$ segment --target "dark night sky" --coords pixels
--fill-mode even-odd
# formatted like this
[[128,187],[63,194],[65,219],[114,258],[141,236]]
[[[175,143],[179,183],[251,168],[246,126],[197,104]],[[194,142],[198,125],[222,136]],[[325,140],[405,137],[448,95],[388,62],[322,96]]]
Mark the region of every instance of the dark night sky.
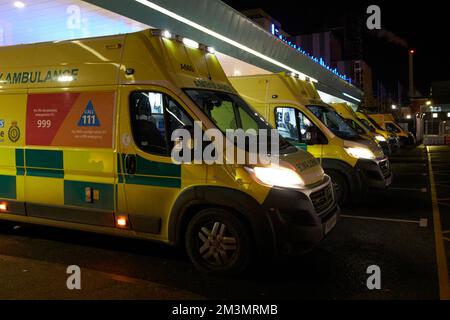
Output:
[[[447,42],[450,42],[450,28],[448,24],[448,11],[443,2],[432,2],[428,1],[424,3],[409,1],[370,2],[362,1],[355,2],[331,1],[295,1],[280,0],[276,1],[254,0],[237,1],[233,0],[225,0],[223,1],[238,10],[257,8],[261,8],[281,23],[284,30],[293,35],[321,31],[347,16],[358,16],[363,19],[364,27],[367,17],[366,10],[369,4],[378,4],[381,9],[382,28],[391,32],[408,43],[408,47],[416,49],[415,62],[415,81],[416,87],[424,96],[428,94],[431,81],[436,80],[450,80],[450,61]],[[375,78],[385,81],[389,85],[398,80],[403,84],[406,92],[408,84],[408,48],[391,43],[387,40],[368,35],[364,47],[366,61],[371,65]]]

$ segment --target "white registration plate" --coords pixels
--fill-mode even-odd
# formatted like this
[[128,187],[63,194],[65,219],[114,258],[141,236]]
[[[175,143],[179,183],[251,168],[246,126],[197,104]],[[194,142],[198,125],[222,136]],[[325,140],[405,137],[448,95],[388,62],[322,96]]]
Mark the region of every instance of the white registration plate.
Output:
[[337,215],[335,214],[325,223],[324,228],[324,233],[327,234],[335,227],[337,220]]

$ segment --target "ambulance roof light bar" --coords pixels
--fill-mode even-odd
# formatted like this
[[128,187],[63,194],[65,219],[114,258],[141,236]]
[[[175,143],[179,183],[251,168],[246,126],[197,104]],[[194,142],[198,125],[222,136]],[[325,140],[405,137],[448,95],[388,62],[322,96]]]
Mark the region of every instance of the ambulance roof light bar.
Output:
[[292,77],[297,79],[302,80],[309,82],[311,81],[311,78],[307,76],[296,73],[291,71],[287,71],[283,73],[288,77]]
[[152,29],[151,32],[152,35],[158,37],[162,37],[166,39],[172,40],[174,39],[182,43],[186,46],[191,48],[198,49],[205,51],[211,54],[215,54],[215,52],[216,52],[214,48],[197,42],[191,39],[183,37],[179,35],[173,35],[169,30]]

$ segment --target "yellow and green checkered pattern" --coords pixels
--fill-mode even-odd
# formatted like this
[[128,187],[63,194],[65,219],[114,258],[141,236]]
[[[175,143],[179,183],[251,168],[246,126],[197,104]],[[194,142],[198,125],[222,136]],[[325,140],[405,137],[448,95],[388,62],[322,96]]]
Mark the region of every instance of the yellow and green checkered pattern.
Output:
[[[106,175],[98,177],[98,180],[110,180],[110,183],[100,183],[92,181],[93,174],[92,170],[82,170],[74,171],[71,175],[65,174],[65,163],[64,158],[65,150],[15,149],[2,149],[2,154],[9,154],[14,151],[14,163],[4,163],[7,157],[11,160],[11,156],[5,157],[1,164],[0,171],[0,198],[19,201],[35,203],[44,203],[47,205],[63,205],[81,207],[86,207],[113,211],[115,207],[114,177],[112,175],[114,164],[111,162],[111,174],[109,178]],[[88,187],[99,190],[101,196],[98,201],[91,203],[86,203],[85,189]],[[85,180],[89,177],[91,181],[77,181],[69,178],[74,174]]]
[[[120,154],[116,156],[112,150],[56,150],[12,148],[1,148],[0,153],[1,157],[0,164],[0,199],[41,204],[52,206],[67,206],[88,208],[111,211],[115,211],[118,207],[117,200],[117,185],[124,184],[170,188],[181,188],[181,166],[168,163],[155,162],[147,160],[139,156],[136,157],[136,173],[132,175],[125,174],[121,168],[120,163],[124,163],[125,155]],[[92,188],[99,192],[100,197],[91,203],[86,201],[86,188]]]

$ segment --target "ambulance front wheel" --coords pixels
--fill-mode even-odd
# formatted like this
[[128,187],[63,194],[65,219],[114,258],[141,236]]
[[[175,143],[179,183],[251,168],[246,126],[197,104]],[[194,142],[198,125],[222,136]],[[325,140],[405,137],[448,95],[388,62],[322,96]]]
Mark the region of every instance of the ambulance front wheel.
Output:
[[186,231],[185,240],[187,252],[193,263],[199,270],[210,273],[229,274],[236,274],[245,270],[248,266],[250,262],[251,242],[250,237],[250,233],[244,222],[235,215],[227,210],[215,208],[205,209],[196,214],[189,223]]
[[341,205],[346,204],[349,202],[349,190],[350,188],[348,183],[345,177],[340,173],[334,170],[327,170],[326,174],[327,173],[330,177],[334,188],[336,201]]

